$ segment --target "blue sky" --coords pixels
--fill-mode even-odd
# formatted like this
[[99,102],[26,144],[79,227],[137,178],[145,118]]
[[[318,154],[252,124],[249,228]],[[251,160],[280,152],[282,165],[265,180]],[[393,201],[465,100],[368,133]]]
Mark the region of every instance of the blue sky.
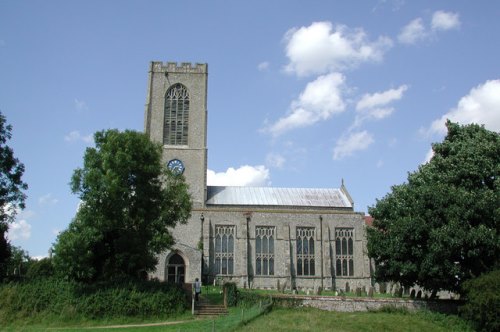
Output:
[[500,1],[290,1],[22,1],[0,0],[0,110],[14,128],[10,144],[26,168],[24,179],[29,184],[27,208],[19,214],[9,233],[10,242],[26,249],[33,256],[44,256],[59,232],[65,229],[75,214],[79,202],[68,186],[73,169],[81,166],[85,148],[92,145],[92,133],[109,128],[142,130],[149,61],[201,62],[209,64],[208,112],[208,162],[210,184],[249,185],[287,187],[339,187],[343,178],[355,202],[355,210],[364,212],[395,185],[404,182],[409,171],[413,171],[430,157],[430,143],[442,140],[444,119],[449,118],[463,123],[480,122],[491,130],[500,131],[500,42]]

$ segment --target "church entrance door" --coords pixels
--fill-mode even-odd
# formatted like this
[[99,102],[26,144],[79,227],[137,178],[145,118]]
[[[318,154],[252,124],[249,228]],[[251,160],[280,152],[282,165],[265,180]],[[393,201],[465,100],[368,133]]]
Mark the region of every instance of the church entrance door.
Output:
[[167,266],[167,282],[182,284],[185,282],[185,265],[184,260],[180,255],[176,253],[176,254],[172,255],[169,260]]

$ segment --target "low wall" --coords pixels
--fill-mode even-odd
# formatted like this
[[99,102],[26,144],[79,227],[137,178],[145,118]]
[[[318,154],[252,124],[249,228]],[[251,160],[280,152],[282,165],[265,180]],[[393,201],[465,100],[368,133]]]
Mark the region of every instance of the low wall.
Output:
[[423,309],[450,314],[457,314],[458,308],[463,302],[456,300],[419,300],[395,298],[386,299],[382,298],[352,298],[335,296],[312,296],[290,295],[273,295],[272,298],[277,305],[290,306],[301,306],[317,308],[322,310],[342,312],[348,312],[371,311],[379,310],[385,307],[404,308],[410,311],[415,311]]

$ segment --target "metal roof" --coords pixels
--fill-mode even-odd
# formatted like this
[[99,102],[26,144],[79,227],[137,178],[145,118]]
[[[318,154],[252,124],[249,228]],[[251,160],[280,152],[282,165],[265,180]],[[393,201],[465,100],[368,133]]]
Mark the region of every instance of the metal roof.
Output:
[[262,187],[215,186],[207,186],[207,205],[226,205],[249,206],[276,206],[299,207],[312,207],[349,208],[353,207],[351,201],[344,191],[340,189],[324,189],[302,188],[284,188]]

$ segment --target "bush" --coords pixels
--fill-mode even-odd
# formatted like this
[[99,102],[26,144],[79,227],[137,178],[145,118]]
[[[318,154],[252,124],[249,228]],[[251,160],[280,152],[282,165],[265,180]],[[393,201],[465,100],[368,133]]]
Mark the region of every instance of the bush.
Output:
[[269,301],[269,296],[250,291],[251,290],[243,290],[245,291],[240,291],[238,294],[238,305],[244,307],[251,307],[261,302]]
[[95,318],[130,316],[151,317],[159,317],[182,312],[187,306],[183,290],[177,286],[156,281],[135,281],[120,280],[90,285],[82,288],[83,293],[81,297],[81,301],[76,309],[86,317]]
[[238,303],[238,292],[236,284],[233,282],[228,282],[223,285],[227,298],[227,305],[230,306],[236,306]]
[[49,258],[43,258],[43,259],[36,261],[32,261],[29,266],[27,270],[26,277],[29,279],[47,278],[53,276],[54,274],[54,269],[52,264],[52,260]]
[[22,282],[0,285],[0,321],[13,321],[28,318],[41,319],[46,315],[54,315],[64,320],[69,319],[88,318],[92,319],[99,318],[139,317],[143,318],[164,317],[182,312],[187,306],[183,290],[176,286],[154,281],[119,281],[100,283],[90,285],[53,278],[43,278]]
[[500,301],[500,270],[496,270],[482,275],[476,279],[472,279],[464,283],[463,288],[466,298],[466,304],[459,309],[461,315],[475,325],[476,328],[480,331],[500,331],[500,319],[499,315]]

